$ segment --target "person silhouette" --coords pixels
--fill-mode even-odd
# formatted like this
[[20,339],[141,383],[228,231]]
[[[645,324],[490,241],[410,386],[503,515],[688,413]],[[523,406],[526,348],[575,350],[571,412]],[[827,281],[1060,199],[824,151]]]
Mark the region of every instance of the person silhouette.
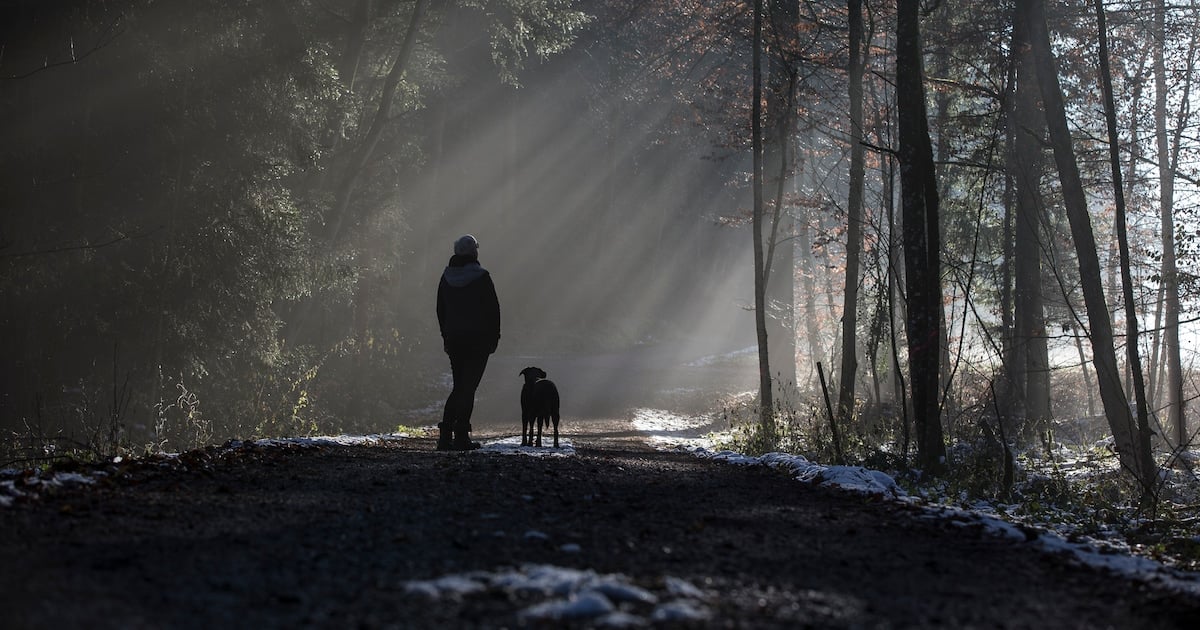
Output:
[[436,450],[470,450],[480,448],[480,444],[470,440],[471,423],[476,391],[482,379],[490,355],[496,351],[500,338],[500,311],[498,298],[490,274],[478,261],[479,241],[468,233],[455,241],[452,256],[440,279],[437,296],[437,313],[444,349],[450,360],[453,381],[452,390],[446,401]]

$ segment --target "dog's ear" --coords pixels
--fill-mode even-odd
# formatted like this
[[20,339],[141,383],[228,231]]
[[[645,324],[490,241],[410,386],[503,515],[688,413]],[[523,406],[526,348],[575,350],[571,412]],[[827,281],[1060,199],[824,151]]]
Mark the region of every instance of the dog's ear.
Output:
[[543,370],[539,368],[537,368],[537,373],[538,377],[543,379],[547,378],[547,373]]

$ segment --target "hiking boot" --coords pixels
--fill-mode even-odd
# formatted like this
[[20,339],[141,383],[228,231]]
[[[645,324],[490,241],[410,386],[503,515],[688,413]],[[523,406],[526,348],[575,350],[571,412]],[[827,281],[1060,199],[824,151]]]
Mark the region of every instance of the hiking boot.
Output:
[[470,424],[460,424],[454,431],[453,450],[464,451],[475,450],[481,448],[481,443],[471,441],[470,436],[471,427]]
[[452,450],[463,451],[476,450],[481,448],[481,444],[478,442],[471,441],[468,433],[464,432],[457,432],[454,437]]
[[460,450],[455,448],[453,441],[453,434],[447,423],[443,422],[438,424],[439,434],[436,450],[442,451]]

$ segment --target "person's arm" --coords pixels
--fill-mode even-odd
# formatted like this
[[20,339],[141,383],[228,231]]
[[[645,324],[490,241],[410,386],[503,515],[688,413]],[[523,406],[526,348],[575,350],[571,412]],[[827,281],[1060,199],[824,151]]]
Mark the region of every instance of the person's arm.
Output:
[[439,331],[444,338],[445,330],[445,315],[446,308],[444,292],[446,285],[444,278],[439,281],[436,303],[436,310],[439,327]]
[[496,351],[501,335],[501,322],[500,309],[497,296],[494,285],[490,275],[485,277],[486,281],[485,303],[484,305],[486,321],[488,322],[489,330],[494,336],[494,342],[491,349],[492,354]]

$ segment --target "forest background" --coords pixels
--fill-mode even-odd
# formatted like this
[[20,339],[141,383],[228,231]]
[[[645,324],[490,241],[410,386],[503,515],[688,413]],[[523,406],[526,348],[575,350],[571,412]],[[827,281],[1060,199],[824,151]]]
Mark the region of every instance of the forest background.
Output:
[[1121,496],[1158,497],[1168,476],[1191,479],[1194,381],[1200,155],[1194,75],[1200,8],[1194,1],[1065,2],[654,2],[539,0],[84,1],[52,3],[19,0],[0,3],[0,248],[1,428],[5,465],[72,456],[99,457],[191,448],[231,438],[393,431],[415,404],[445,395],[432,294],[454,237],[473,231],[501,289],[505,345],[528,355],[583,354],[718,335],[753,344],[757,314],[759,398],[729,412],[750,450],[782,449],[892,469],[922,468],[996,497],[1010,495],[1027,459],[1064,463],[1068,445],[1112,467]]

